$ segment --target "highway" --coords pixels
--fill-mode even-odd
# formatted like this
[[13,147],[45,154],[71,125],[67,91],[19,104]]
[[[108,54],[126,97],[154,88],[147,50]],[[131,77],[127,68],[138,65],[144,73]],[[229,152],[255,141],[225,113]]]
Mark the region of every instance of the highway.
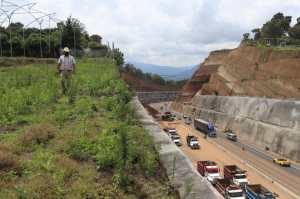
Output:
[[[273,192],[277,193],[280,199],[300,199],[300,169],[297,167],[281,167],[272,162],[273,156],[242,141],[234,142],[227,140],[223,132],[218,132],[217,138],[209,138],[205,139],[202,133],[194,129],[192,125],[187,125],[182,122],[184,121],[168,122],[159,121],[162,128],[167,127],[175,127],[180,135],[184,145],[181,148],[184,153],[188,156],[195,165],[198,160],[209,160],[216,161],[221,166],[231,164],[235,164],[243,169],[247,170],[250,184],[261,184]],[[188,134],[197,135],[201,145],[201,150],[192,150],[187,147],[185,142],[185,138]],[[152,107],[156,109],[161,106],[152,106]]]

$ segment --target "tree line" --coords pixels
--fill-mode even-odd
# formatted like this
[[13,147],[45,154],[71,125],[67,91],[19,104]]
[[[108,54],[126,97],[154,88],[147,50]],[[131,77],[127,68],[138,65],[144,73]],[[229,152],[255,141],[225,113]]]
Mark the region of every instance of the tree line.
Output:
[[67,46],[73,49],[80,50],[87,48],[96,49],[100,49],[108,51],[108,46],[101,44],[102,37],[99,35],[89,35],[87,31],[85,30],[85,26],[77,19],[70,17],[65,21],[57,23],[57,27],[53,28],[47,28],[41,29],[34,27],[27,27],[23,24],[19,22],[12,23],[7,27],[0,27],[0,40],[1,56],[10,56],[10,50],[12,45],[13,52],[13,56],[42,57],[57,57],[60,53],[60,48]]
[[268,21],[260,28],[256,28],[251,31],[254,35],[253,38],[250,38],[250,33],[245,33],[243,36],[243,41],[254,41],[264,43],[268,42],[267,43],[271,45],[278,45],[282,44],[291,45],[300,45],[300,17],[298,18],[296,23],[292,26],[291,24],[292,20],[292,16],[286,16],[282,13],[277,13]]
[[165,86],[169,86],[182,87],[186,82],[186,80],[175,81],[173,80],[166,80],[159,75],[157,74],[145,73],[140,69],[136,68],[133,64],[127,63],[122,67],[121,72],[123,72],[130,73],[134,75],[139,78],[146,80],[151,81],[160,85]]

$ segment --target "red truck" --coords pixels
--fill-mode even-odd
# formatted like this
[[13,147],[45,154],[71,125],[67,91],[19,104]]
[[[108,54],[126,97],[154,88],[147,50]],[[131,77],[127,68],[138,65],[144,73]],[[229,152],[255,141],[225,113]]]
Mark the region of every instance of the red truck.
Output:
[[232,183],[231,180],[227,179],[217,179],[216,182],[215,187],[218,192],[222,195],[223,195],[225,199],[245,199],[245,196],[243,191],[239,186]]
[[216,163],[212,161],[198,161],[197,164],[197,169],[199,173],[203,176],[207,177],[207,180],[213,184],[215,184],[216,180],[219,179],[220,179],[220,170]]
[[231,180],[234,184],[241,186],[239,187],[245,188],[245,187],[248,183],[246,172],[245,170],[241,170],[238,166],[234,165],[226,165],[228,166],[224,166],[224,178],[227,179]]

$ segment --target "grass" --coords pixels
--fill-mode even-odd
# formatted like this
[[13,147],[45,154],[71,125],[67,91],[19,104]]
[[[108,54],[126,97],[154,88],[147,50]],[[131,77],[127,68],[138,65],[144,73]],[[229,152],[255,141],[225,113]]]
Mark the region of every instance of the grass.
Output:
[[80,60],[77,72],[72,81],[72,87],[67,96],[62,96],[58,78],[54,66],[34,64],[23,67],[16,67],[0,68],[0,173],[0,198],[73,198],[171,198],[177,198],[176,194],[169,191],[167,180],[159,165],[158,156],[154,149],[154,145],[151,139],[140,126],[130,105],[132,94],[128,89],[126,84],[120,79],[117,69],[112,60],[105,58],[94,60]]

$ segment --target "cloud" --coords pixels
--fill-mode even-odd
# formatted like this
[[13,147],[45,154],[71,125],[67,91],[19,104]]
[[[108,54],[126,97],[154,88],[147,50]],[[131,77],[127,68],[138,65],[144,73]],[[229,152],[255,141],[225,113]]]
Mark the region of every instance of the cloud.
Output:
[[197,64],[201,62],[208,54],[212,50],[227,48],[232,48],[238,45],[243,33],[249,32],[254,28],[259,27],[276,13],[281,12],[293,16],[296,20],[300,7],[299,0],[267,0],[263,1],[259,0],[191,0],[187,1],[169,0],[63,0],[37,0],[38,7],[48,12],[56,12],[60,18],[65,18],[70,15],[79,19],[85,24],[87,29],[90,33],[94,33],[102,35],[104,39],[113,42],[124,51],[127,60],[157,64],[179,66]]

